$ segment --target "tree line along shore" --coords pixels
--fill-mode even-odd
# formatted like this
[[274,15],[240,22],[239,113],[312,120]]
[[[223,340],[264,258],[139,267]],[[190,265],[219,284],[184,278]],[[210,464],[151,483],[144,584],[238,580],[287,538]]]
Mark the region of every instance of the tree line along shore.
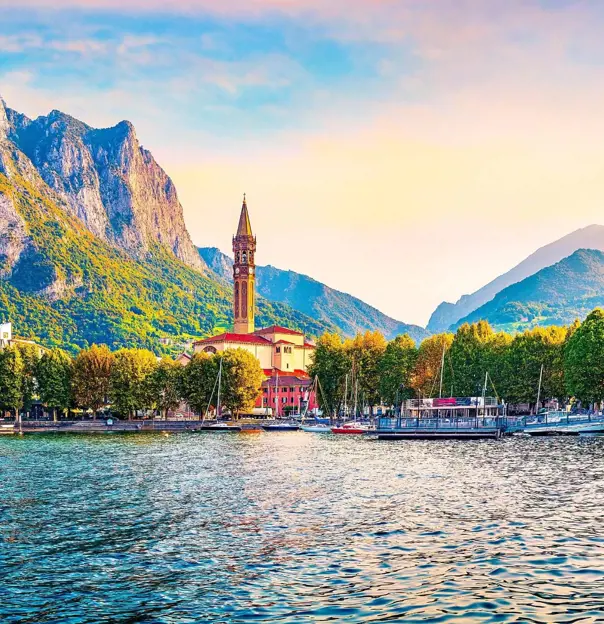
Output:
[[[335,334],[326,334],[319,338],[309,374],[320,381],[317,403],[329,415],[342,413],[343,406],[357,400],[371,411],[376,405],[397,406],[406,398],[444,396],[477,396],[484,390],[510,404],[527,403],[535,408],[540,375],[542,400],[557,399],[562,402],[579,401],[584,405],[600,404],[604,396],[604,311],[595,308],[582,323],[577,321],[568,326],[539,327],[513,335],[494,331],[486,321],[460,326],[457,332],[432,335],[417,346],[409,336],[402,335],[389,342],[378,332],[367,332],[345,340]],[[217,354],[196,353],[185,366],[169,358],[159,359],[146,349],[121,349],[113,352],[102,344],[81,350],[75,358],[56,348],[40,354],[32,345],[9,346],[0,352],[0,408],[11,415],[27,414],[35,403],[41,403],[56,419],[71,416],[74,409],[96,414],[108,405],[112,413],[127,418],[143,415],[164,416],[184,402],[199,414],[216,407],[216,383],[221,368],[221,406],[235,417],[252,409],[261,389],[264,374],[256,358],[243,349],[228,350]],[[489,388],[482,389],[486,371],[489,375]]]

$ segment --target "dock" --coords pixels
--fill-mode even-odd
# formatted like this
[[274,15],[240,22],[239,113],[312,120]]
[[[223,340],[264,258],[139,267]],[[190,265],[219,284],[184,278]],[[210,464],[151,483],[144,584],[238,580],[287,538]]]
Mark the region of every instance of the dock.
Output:
[[137,420],[96,419],[98,420],[75,420],[43,421],[23,420],[19,423],[18,421],[10,425],[4,422],[3,433],[34,434],[57,434],[70,433],[93,434],[128,433],[181,432],[198,430],[202,423],[198,420]]
[[383,417],[379,419],[376,434],[379,440],[441,439],[456,440],[483,439],[498,439],[504,435],[507,427],[503,406],[494,397],[457,397],[433,399],[413,399],[405,401],[401,407],[400,415],[396,417]]
[[241,431],[261,431],[263,426],[278,423],[273,419],[242,419],[238,421],[221,421],[220,426],[215,426],[215,421],[189,420],[175,420],[153,419],[121,420],[113,418],[100,418],[96,420],[25,420],[10,422],[3,422],[0,426],[0,435],[27,434],[110,434],[121,433],[125,434],[164,433],[215,433],[222,432],[233,433]]
[[375,433],[380,440],[409,440],[413,439],[422,440],[442,439],[447,440],[494,439],[498,439],[504,435],[505,423],[495,418],[406,418],[402,417],[395,419],[380,419]]
[[535,436],[565,435],[570,436],[604,434],[604,415],[598,414],[575,414],[564,411],[550,411],[545,413],[506,419],[506,433],[523,433]]

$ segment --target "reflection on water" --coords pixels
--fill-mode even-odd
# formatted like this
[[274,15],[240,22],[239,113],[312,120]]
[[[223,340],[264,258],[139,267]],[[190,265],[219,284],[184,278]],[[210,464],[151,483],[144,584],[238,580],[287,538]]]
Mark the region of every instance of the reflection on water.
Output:
[[233,435],[24,437],[0,439],[0,621],[4,623],[191,622],[592,622],[604,620],[604,438],[514,439],[466,442],[382,442],[298,433],[274,433],[251,437]]

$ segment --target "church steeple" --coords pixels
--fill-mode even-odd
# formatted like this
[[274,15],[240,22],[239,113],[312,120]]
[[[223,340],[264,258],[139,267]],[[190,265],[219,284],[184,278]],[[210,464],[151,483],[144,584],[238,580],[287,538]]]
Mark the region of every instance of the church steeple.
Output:
[[234,332],[240,334],[254,333],[255,282],[255,263],[254,256],[256,249],[256,240],[252,233],[245,194],[244,195],[243,202],[237,232],[233,239],[234,265],[233,269],[234,287]]
[[242,207],[237,232],[237,236],[252,236],[252,232],[251,227],[247,205],[246,196],[244,193]]

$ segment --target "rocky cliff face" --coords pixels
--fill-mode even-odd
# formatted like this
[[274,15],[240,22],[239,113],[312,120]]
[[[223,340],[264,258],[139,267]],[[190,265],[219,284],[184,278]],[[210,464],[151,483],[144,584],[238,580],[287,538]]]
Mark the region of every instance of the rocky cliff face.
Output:
[[129,122],[124,121],[111,128],[95,129],[76,119],[57,111],[33,120],[0,104],[0,134],[31,161],[43,180],[64,202],[70,212],[79,218],[94,235],[123,249],[135,257],[143,257],[158,243],[191,267],[201,270],[204,266],[185,227],[182,210],[173,183],[151,154],[139,144],[134,128]]

